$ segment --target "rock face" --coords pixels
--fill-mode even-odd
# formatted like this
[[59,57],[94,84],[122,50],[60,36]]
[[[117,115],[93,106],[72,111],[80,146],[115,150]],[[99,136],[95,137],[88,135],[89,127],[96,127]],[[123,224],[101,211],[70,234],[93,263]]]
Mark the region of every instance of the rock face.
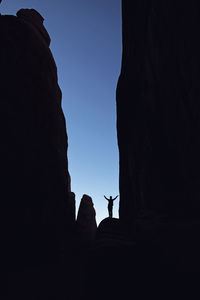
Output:
[[93,205],[92,198],[89,196],[84,194],[81,200],[78,212],[76,224],[78,234],[81,240],[87,242],[93,241],[94,239],[97,227],[96,220],[96,213]]
[[98,227],[95,240],[95,251],[101,253],[101,255],[106,252],[108,254],[109,251],[113,253],[123,249],[124,248],[129,249],[127,248],[134,247],[134,243],[132,240],[128,230],[124,224],[120,222],[120,220],[116,218],[109,218],[109,217],[103,220],[102,220]]
[[150,213],[163,214],[173,217],[199,218],[200,210],[200,138],[199,134],[200,120],[199,84],[200,72],[200,45],[197,38],[200,27],[198,12],[199,4],[196,0],[189,4],[185,1],[134,1],[122,0],[123,29],[123,49],[122,66],[117,89],[117,120],[118,140],[120,156],[120,208],[119,213],[121,219],[132,222],[140,213]]
[[68,193],[68,186],[67,139],[65,120],[61,106],[61,92],[57,80],[57,68],[51,52],[49,48],[50,38],[43,24],[43,18],[34,10],[20,10],[16,16],[0,16],[0,31],[1,41],[0,54],[1,68],[0,72],[1,92],[1,115],[2,127],[1,143],[3,152],[1,156],[1,172],[2,184],[0,209],[1,213],[1,224],[2,247],[10,265],[24,265],[49,262],[53,263],[59,260],[67,244],[67,229],[75,220],[68,220],[67,216],[69,208]]
[[17,13],[17,17],[19,17],[21,21],[22,20],[29,26],[31,26],[32,30],[36,32],[35,33],[41,36],[49,46],[51,41],[48,33],[43,25],[44,18],[35,10],[33,9],[20,9]]
[[71,190],[71,177],[69,171],[68,174],[68,212],[67,217],[70,222],[72,225],[72,232],[74,227],[75,228],[76,209],[75,192],[74,194]]

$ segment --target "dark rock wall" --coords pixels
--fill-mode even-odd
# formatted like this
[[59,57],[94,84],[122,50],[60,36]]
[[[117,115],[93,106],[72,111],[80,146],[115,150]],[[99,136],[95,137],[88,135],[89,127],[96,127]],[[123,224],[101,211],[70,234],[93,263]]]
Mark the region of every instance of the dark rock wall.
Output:
[[[18,12],[18,16],[0,16],[0,35],[1,39],[0,56],[1,114],[2,133],[1,140],[2,153],[1,158],[1,173],[2,183],[0,207],[1,215],[1,228],[3,239],[3,248],[10,263],[22,264],[22,262],[33,263],[37,261],[53,261],[58,259],[66,245],[67,230],[71,225],[67,218],[68,204],[68,188],[67,137],[64,117],[61,106],[61,91],[58,85],[56,65],[49,47],[50,38],[42,24],[43,19],[35,10]],[[25,16],[27,11],[31,18],[31,23]]]
[[200,77],[200,45],[198,37],[200,26],[199,14],[200,10],[198,1],[160,1],[138,0],[134,1],[122,0],[123,33],[123,47],[122,66],[117,89],[117,120],[118,140],[120,156],[120,218],[127,220],[132,220],[143,212],[153,212],[175,216],[199,217],[200,209],[200,173],[200,137],[199,133],[200,123],[199,81]]

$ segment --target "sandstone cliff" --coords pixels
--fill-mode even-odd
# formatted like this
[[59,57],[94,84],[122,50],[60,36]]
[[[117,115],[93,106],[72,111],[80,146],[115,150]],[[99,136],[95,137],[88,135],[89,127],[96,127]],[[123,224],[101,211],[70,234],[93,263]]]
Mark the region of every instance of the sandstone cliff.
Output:
[[61,106],[61,92],[57,80],[57,68],[51,52],[49,48],[50,38],[43,24],[43,19],[39,13],[34,10],[23,10],[18,11],[17,16],[0,16],[0,33],[1,39],[0,56],[1,112],[2,130],[1,143],[3,152],[1,156],[1,172],[2,184],[0,209],[1,213],[1,228],[3,239],[3,249],[10,265],[16,264],[21,265],[58,261],[63,254],[64,250],[67,246],[67,233],[75,220],[67,218],[69,204],[68,199],[68,187],[67,138],[65,120]]
[[200,176],[199,172],[200,166],[200,139],[199,135],[200,119],[199,89],[200,67],[200,45],[197,38],[200,26],[199,17],[199,5],[196,0],[188,5],[188,1],[134,1],[122,0],[123,29],[123,48],[122,67],[117,89],[117,118],[118,140],[120,156],[120,218],[131,222],[141,214],[162,214],[167,216],[176,217],[198,218],[200,211]]

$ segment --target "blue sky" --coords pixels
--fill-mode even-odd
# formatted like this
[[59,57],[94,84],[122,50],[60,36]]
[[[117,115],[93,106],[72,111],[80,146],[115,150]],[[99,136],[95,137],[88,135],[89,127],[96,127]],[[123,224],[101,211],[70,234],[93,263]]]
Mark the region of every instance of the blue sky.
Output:
[[[117,80],[120,72],[121,60],[121,0],[27,0],[3,0],[0,8],[1,14],[15,14],[21,8],[33,8],[39,11],[45,20],[44,24],[51,37],[51,49],[57,65],[59,82],[62,92],[62,105],[65,116],[69,143],[68,152],[69,169],[72,183],[72,190],[76,195],[76,202],[77,210],[82,195],[87,194],[92,197],[97,215],[97,223],[107,216],[107,202],[102,195],[115,196],[119,194],[118,182],[119,166],[119,157],[117,143],[116,120],[116,104],[115,95]],[[118,211],[119,199],[114,202],[114,217],[118,217]]]

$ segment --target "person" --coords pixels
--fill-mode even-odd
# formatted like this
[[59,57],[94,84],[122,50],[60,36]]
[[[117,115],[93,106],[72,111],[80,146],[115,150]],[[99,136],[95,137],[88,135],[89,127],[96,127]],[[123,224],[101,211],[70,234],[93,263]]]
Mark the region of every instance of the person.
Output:
[[113,199],[111,195],[110,198],[107,198],[104,194],[104,197],[107,201],[108,199],[108,209],[109,217],[112,218],[113,208],[113,202],[118,196],[118,195],[114,198]]

